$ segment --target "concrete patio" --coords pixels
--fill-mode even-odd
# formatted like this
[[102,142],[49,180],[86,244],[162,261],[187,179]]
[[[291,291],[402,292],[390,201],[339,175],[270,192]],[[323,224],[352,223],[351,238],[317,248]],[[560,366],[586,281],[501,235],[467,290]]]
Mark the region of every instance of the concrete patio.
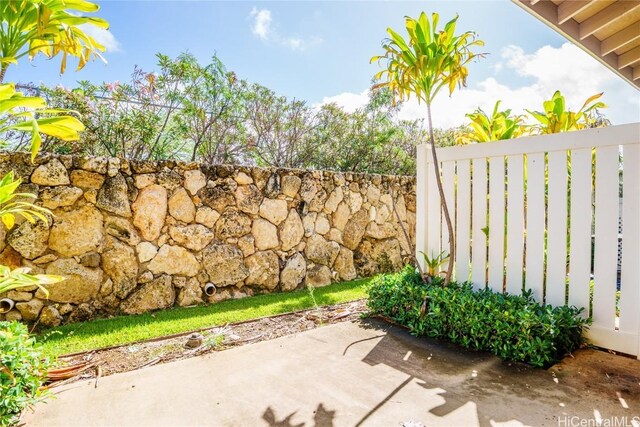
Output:
[[[504,363],[492,355],[467,351],[438,341],[414,338],[403,330],[378,321],[361,323],[344,323],[195,358],[102,378],[94,389],[94,381],[82,381],[57,389],[57,398],[24,414],[22,421],[28,426],[142,425],[307,426],[441,426],[538,425],[571,426],[583,419],[624,420],[628,426],[640,421],[640,385],[634,371],[640,376],[640,362],[598,351],[588,351],[550,371],[532,369],[522,365]],[[620,374],[617,382],[605,380],[621,366],[632,375]],[[610,374],[595,372],[607,366]]]

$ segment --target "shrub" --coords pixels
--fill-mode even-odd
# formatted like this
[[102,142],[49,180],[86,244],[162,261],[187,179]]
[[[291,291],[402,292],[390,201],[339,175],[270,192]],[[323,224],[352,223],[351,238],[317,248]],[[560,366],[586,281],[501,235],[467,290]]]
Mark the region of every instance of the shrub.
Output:
[[[475,291],[470,284],[451,283],[448,287],[442,287],[442,280],[437,278],[429,285],[425,284],[413,267],[407,266],[401,272],[380,276],[371,281],[368,287],[369,296],[368,305],[371,313],[385,316],[409,329],[413,334],[446,339],[470,349],[489,351],[503,359],[525,362],[537,367],[549,366],[563,356],[579,347],[583,342],[582,333],[587,321],[579,316],[582,310],[574,307],[541,305],[534,301],[530,293],[520,296],[492,292],[488,289]],[[420,308],[426,296],[427,310],[424,316],[420,316]]]
[[29,334],[25,325],[17,322],[0,322],[0,426],[16,424],[21,411],[27,407],[43,399],[47,394],[40,389],[44,381],[49,362],[48,358],[43,358],[40,347]]

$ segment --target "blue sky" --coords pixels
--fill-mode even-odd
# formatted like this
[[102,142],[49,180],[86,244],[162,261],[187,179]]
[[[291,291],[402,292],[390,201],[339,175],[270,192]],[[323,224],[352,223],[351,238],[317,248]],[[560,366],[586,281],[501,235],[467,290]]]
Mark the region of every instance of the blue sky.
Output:
[[[438,126],[451,126],[463,122],[465,113],[479,106],[489,109],[497,99],[518,112],[526,107],[535,108],[556,89],[563,90],[574,109],[593,93],[605,91],[604,101],[611,106],[603,112],[616,124],[640,120],[640,95],[637,90],[508,0],[497,1],[343,2],[288,1],[276,2],[237,1],[97,1],[102,6],[99,15],[111,23],[110,33],[96,35],[108,46],[107,65],[95,61],[76,74],[72,67],[62,76],[58,75],[59,60],[50,61],[39,59],[10,68],[6,80],[74,86],[76,80],[107,81],[126,81],[135,64],[149,71],[154,69],[156,51],[173,56],[188,50],[205,63],[215,52],[229,69],[234,71],[242,78],[265,85],[281,94],[305,100],[312,104],[335,101],[350,111],[366,102],[366,91],[378,66],[369,63],[370,56],[380,52],[380,43],[386,34],[386,28],[402,29],[404,15],[417,16],[422,10],[440,12],[443,21],[459,13],[459,30],[474,30],[486,43],[484,50],[491,55],[471,66],[467,89],[438,100],[434,120]],[[410,102],[400,113],[407,118],[422,117],[423,110]]]

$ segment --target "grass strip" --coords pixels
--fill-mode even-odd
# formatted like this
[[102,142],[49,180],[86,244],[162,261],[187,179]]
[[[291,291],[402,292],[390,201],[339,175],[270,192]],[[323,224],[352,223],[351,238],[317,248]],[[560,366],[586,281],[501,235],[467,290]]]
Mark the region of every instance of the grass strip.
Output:
[[[292,292],[268,294],[234,300],[229,300],[214,304],[191,307],[178,307],[161,311],[136,315],[122,316],[79,323],[68,324],[42,331],[37,338],[43,344],[45,355],[54,356],[130,343],[223,324],[248,320],[315,307],[314,302],[307,289]],[[318,306],[337,304],[367,297],[364,286],[370,279],[360,279],[354,281],[339,283],[315,289],[314,296]]]

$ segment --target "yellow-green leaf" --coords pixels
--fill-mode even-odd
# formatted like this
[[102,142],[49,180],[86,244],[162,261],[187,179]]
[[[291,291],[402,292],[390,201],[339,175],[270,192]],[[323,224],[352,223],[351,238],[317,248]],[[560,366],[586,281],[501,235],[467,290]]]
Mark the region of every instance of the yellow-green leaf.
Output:
[[1,216],[0,218],[4,224],[7,229],[12,229],[15,224],[15,216],[12,214],[7,213]]

